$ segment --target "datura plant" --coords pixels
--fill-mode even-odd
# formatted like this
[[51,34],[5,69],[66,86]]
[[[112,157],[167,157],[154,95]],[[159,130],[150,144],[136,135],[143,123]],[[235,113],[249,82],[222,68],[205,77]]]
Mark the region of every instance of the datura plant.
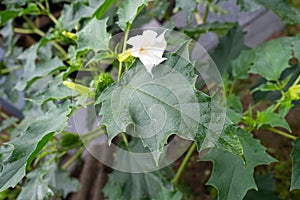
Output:
[[[155,199],[159,200],[202,199],[238,200],[247,199],[297,199],[300,194],[300,141],[298,108],[300,97],[300,37],[299,33],[300,15],[299,5],[296,1],[262,0],[249,1],[245,0],[236,1],[242,12],[258,10],[263,7],[277,14],[286,25],[287,35],[264,43],[254,48],[244,45],[244,33],[237,23],[207,21],[209,13],[220,15],[230,12],[221,7],[223,1],[201,0],[153,0],[78,0],[74,1],[52,0],[3,0],[0,4],[0,33],[1,37],[0,60],[0,106],[0,199],[38,200],[49,199],[79,199],[83,191],[89,191],[85,198],[95,197],[110,199]],[[94,189],[87,189],[84,168],[87,164],[87,153],[93,156],[107,170],[101,170],[101,184],[95,184]],[[201,35],[213,31],[219,38],[218,46],[207,51],[197,41]],[[180,18],[186,24],[178,26],[175,22]],[[149,21],[157,23],[156,28],[147,26]]]

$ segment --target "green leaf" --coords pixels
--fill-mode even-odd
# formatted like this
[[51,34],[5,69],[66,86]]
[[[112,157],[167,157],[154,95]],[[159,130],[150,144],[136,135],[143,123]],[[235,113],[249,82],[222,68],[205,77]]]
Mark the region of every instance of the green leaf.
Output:
[[251,49],[249,50],[243,50],[239,56],[231,62],[232,72],[232,76],[236,79],[247,79],[248,77],[249,70],[250,70],[254,60],[255,56],[255,50]]
[[284,116],[274,112],[274,110],[273,112],[274,106],[270,106],[264,111],[258,111],[257,114],[256,123],[257,121],[257,127],[258,129],[263,126],[265,125],[269,125],[272,127],[282,127],[291,132],[289,125],[285,119]]
[[39,152],[52,136],[55,132],[59,132],[63,130],[67,123],[66,123],[68,119],[67,115],[70,113],[70,109],[68,103],[66,103],[58,107],[33,120],[25,130],[19,136],[4,145],[12,147],[12,151],[11,151],[9,156],[2,162],[3,168],[0,174],[0,192],[10,187],[14,187],[25,175],[25,171],[27,164],[28,166],[38,152]]
[[[241,54],[237,59],[232,62],[233,74],[235,78],[248,78],[247,73],[254,73],[260,75],[266,79],[270,81],[277,81],[281,76],[282,72],[286,69],[290,67],[289,62],[291,55],[291,50],[294,50],[295,58],[300,58],[300,44],[299,35],[294,37],[284,37],[277,39],[273,40],[255,48],[250,50],[244,51]],[[249,67],[250,68],[249,72],[248,71]]]
[[291,45],[295,45],[295,56],[298,57],[300,56],[300,50],[297,48],[300,44],[299,37],[284,37],[279,39],[273,40],[262,45],[253,50],[255,51],[255,55],[252,62],[254,63],[250,71],[251,73],[255,73],[260,75],[268,80],[278,80],[280,77],[282,72],[286,69],[290,67],[289,62],[290,57],[291,59],[291,52],[292,48]]
[[96,52],[102,50],[108,50],[109,48],[109,43],[111,36],[107,31],[106,29],[106,25],[108,18],[102,20],[98,20],[94,18],[79,32],[78,33],[78,38],[77,43],[78,45],[76,51],[80,52],[88,50],[92,50]]
[[45,179],[46,174],[47,174],[49,169],[42,168],[38,168],[27,175],[27,182],[22,188],[22,190],[17,199],[18,200],[25,200],[23,199],[32,200],[41,200],[48,199],[55,194],[53,192],[51,189]]
[[280,92],[280,89],[277,85],[276,83],[268,82],[267,83],[260,85],[250,92],[252,93],[258,91],[266,92],[267,91],[274,91],[279,90]]
[[299,16],[300,10],[295,8],[294,8],[290,6],[289,5],[287,1],[277,0],[255,0],[256,2],[271,10],[281,18],[284,23],[289,24],[300,24],[300,14]]
[[18,121],[18,119],[13,117],[11,117],[7,119],[2,121],[0,127],[0,132],[1,132],[6,129],[8,128]]
[[75,2],[71,4],[64,4],[64,8],[63,8],[61,16],[58,21],[58,25],[57,23],[58,28],[65,30],[70,31],[75,28],[78,30],[79,29],[77,26],[79,22],[82,18],[87,18],[91,16],[93,14],[94,10],[91,8],[87,6],[82,3],[78,2]]
[[244,43],[244,39],[245,33],[239,28],[235,27],[230,30],[229,31],[226,36],[221,38],[219,42],[219,45],[211,52],[211,56],[216,65],[219,69],[221,73],[222,74],[227,72],[231,73],[231,64],[230,66],[231,61],[237,58],[240,54],[242,50],[248,49],[248,48]]
[[241,11],[246,11],[244,12],[250,11],[254,11],[259,9],[260,7],[261,9],[261,5],[254,0],[237,0],[237,4],[239,4],[241,9]]
[[132,24],[135,18],[140,12],[144,6],[148,4],[149,0],[126,0],[122,1],[119,8],[117,12],[119,19],[119,20],[117,23],[120,28],[121,28],[124,32],[128,24]]
[[127,173],[114,170],[116,171],[109,175],[109,180],[105,187],[103,191],[106,197],[110,199],[114,199],[125,200],[129,199],[134,200],[146,199],[167,200],[181,200],[182,194],[178,191],[174,190],[170,184],[170,178],[169,180],[164,177],[161,171],[152,172],[146,173]]
[[254,139],[253,138],[250,133],[248,133],[241,129],[239,129],[237,134],[243,146],[245,162],[244,163],[243,159],[226,151],[215,148],[210,151],[201,161],[213,161],[213,170],[210,178],[206,184],[210,185],[214,187],[218,190],[218,199],[227,200],[242,200],[246,193],[250,189],[257,189],[253,176],[254,168],[259,165],[269,164],[275,161],[275,160],[265,152],[265,148],[260,144],[258,140]]
[[79,189],[79,184],[77,179],[69,177],[69,172],[59,169],[56,163],[52,163],[50,166],[45,164],[34,170],[27,175],[27,181],[23,187],[21,192],[18,197],[18,200],[28,199],[33,200],[40,200],[49,199],[55,194],[56,197],[62,197],[66,198],[69,193],[74,192]]
[[[196,90],[194,85],[197,77],[194,71],[194,66],[184,58],[175,54],[165,54],[167,60],[153,69],[153,77],[149,74],[144,66],[137,60],[122,77],[120,83],[115,84],[103,91],[95,104],[101,103],[102,107],[100,113],[102,117],[100,124],[106,126],[109,140],[110,141],[117,135],[123,131],[141,138],[145,146],[152,150],[162,150],[169,136],[175,134],[183,138],[190,140],[195,140],[200,145],[206,137],[213,142],[217,142],[219,135],[215,133],[215,130],[210,130],[208,127],[210,123],[221,123],[222,110],[213,104],[213,100],[202,92]],[[235,143],[239,144],[239,140],[233,139]],[[210,119],[214,116],[213,122]],[[128,127],[133,124],[133,128]],[[221,131],[225,127],[220,127]],[[223,143],[227,140],[225,137]],[[231,140],[228,144],[232,144]]]
[[63,196],[61,197],[66,198],[69,193],[77,191],[79,188],[79,183],[77,179],[69,176],[69,172],[61,169],[55,164],[53,164],[50,169],[45,178],[45,179],[50,187],[56,195]]
[[115,2],[117,0],[104,0],[104,1],[98,9],[94,12],[93,16],[94,16],[98,19],[100,20],[108,10]]
[[258,191],[253,190],[253,189],[249,191],[248,192],[244,199],[245,200],[265,200],[267,196],[268,200],[280,200],[279,195],[274,191],[275,189],[275,181],[272,173],[269,174],[263,175],[255,175],[255,179],[258,189]]
[[295,189],[300,189],[300,140],[299,138],[294,141],[294,149],[292,154],[291,155],[293,161],[292,172],[291,184],[290,191],[294,190]]
[[22,9],[17,9],[19,10],[6,10],[0,11],[0,26],[4,25],[7,22],[11,19],[13,19],[18,16],[21,11],[22,13]]
[[42,104],[48,101],[53,100],[60,100],[65,99],[70,97],[75,96],[78,94],[76,91],[72,90],[64,85],[63,84],[63,74],[61,74],[57,76],[51,81],[50,81],[48,86],[45,90],[41,91],[40,91],[36,94],[34,96],[32,100],[33,102],[38,104]]
[[64,65],[60,59],[56,57],[50,60],[41,60],[41,62],[36,65],[37,53],[38,47],[39,49],[39,44],[35,44],[28,49],[23,52],[19,57],[19,59],[23,61],[24,65],[24,72],[22,76],[17,83],[15,87],[16,89],[20,90],[24,90],[28,85],[32,83],[39,78],[48,75],[52,72],[58,69],[64,68]]
[[[125,200],[129,199],[134,200],[146,199],[169,200],[180,200],[182,196],[181,192],[175,189],[171,183],[171,179],[175,176],[170,166],[157,171],[145,173],[130,173],[114,170],[114,172],[109,175],[108,181],[103,191],[106,197],[110,199],[114,199]],[[149,152],[149,150],[145,149],[142,144],[141,140],[133,138],[130,142],[127,150],[131,152]],[[122,151],[118,152],[117,150],[116,155],[116,162],[122,163]],[[135,165],[139,163],[127,163],[130,165]]]
[[185,34],[197,40],[200,35],[201,34],[209,32],[214,32],[218,34],[219,35],[225,35],[228,31],[230,29],[237,25],[235,24],[237,23],[226,22],[228,23],[213,22],[209,22],[207,23],[201,24],[194,27],[186,27],[182,29]]
[[33,14],[37,14],[39,13],[39,9],[37,5],[35,4],[30,3],[27,8],[23,9],[9,9],[1,11],[0,12],[0,26],[4,25],[6,23],[11,19],[13,19],[19,16],[30,14],[33,15]]
[[243,113],[242,104],[239,97],[233,94],[230,95],[226,97],[227,99],[226,104],[227,102],[227,107],[226,111],[227,115],[226,115],[229,119],[235,123],[239,123],[241,120],[243,116]]
[[181,8],[186,16],[187,20],[190,21],[192,16],[193,16],[194,12],[197,8],[197,4],[196,0],[176,0],[176,7],[177,7]]

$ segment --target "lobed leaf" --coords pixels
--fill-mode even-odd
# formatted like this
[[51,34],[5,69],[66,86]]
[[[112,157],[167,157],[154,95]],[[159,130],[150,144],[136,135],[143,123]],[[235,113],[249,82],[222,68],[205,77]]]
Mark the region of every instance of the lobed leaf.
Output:
[[272,127],[282,127],[291,132],[289,125],[285,119],[284,116],[279,113],[275,113],[273,110],[274,106],[271,106],[266,109],[267,110],[260,112],[259,110],[257,113],[257,117],[256,119],[258,127],[257,127],[258,129],[263,126],[265,125],[269,125]]
[[95,18],[93,18],[81,31],[77,33],[78,38],[77,41],[78,46],[77,47],[76,51],[78,52],[82,52],[88,50],[92,50],[96,52],[102,50],[108,50],[109,48],[109,43],[111,36],[106,30],[106,25],[108,18],[102,20],[98,20]]
[[121,28],[124,32],[128,24],[132,24],[135,18],[141,11],[144,6],[148,4],[149,0],[126,0],[122,1],[119,8],[117,12],[119,19],[119,20],[117,23],[120,28]]
[[68,118],[67,116],[71,111],[67,102],[54,110],[48,112],[32,121],[26,129],[19,136],[4,145],[10,146],[11,151],[4,161],[1,163],[2,167],[0,174],[0,192],[10,187],[14,187],[25,175],[26,166],[30,164],[30,163],[36,155],[43,147],[47,143],[54,133],[62,131],[66,125]]
[[[171,179],[174,175],[171,167],[167,167],[157,171],[145,173],[130,173],[114,170],[114,172],[109,175],[108,181],[103,191],[106,197],[110,199],[116,199],[125,200],[129,199],[134,200],[146,199],[167,200],[179,200],[183,198],[181,192],[174,188],[171,183]],[[145,149],[142,144],[142,141],[134,137],[130,142],[127,150],[131,152],[149,152],[149,150]],[[122,162],[122,151],[118,152],[117,150],[116,157],[116,162]],[[137,165],[138,163],[128,163],[128,159],[126,162],[130,165]]]
[[76,91],[72,90],[64,85],[63,84],[63,74],[59,74],[61,75],[56,76],[53,80],[49,82],[48,86],[45,90],[41,91],[40,91],[36,94],[34,96],[32,100],[33,102],[38,104],[42,104],[48,101],[53,100],[59,100],[66,99],[66,98],[74,96],[78,94]]
[[44,60],[43,59],[40,63],[36,64],[36,60],[38,56],[37,53],[40,44],[36,43],[38,44],[33,45],[28,49],[23,52],[19,57],[19,59],[23,61],[24,65],[24,72],[20,79],[18,81],[15,87],[15,88],[19,90],[23,90],[29,85],[39,78],[50,74],[54,71],[58,69],[64,68],[64,64],[63,63],[59,58],[55,57],[49,60],[48,59]]
[[254,168],[259,165],[269,164],[277,160],[274,159],[265,152],[265,148],[259,143],[259,141],[253,138],[250,133],[248,133],[242,129],[238,129],[237,135],[243,146],[245,163],[243,159],[226,151],[219,149],[215,148],[210,151],[201,161],[213,161],[213,170],[210,178],[206,184],[210,185],[214,187],[218,190],[218,199],[227,200],[242,200],[246,193],[250,189],[257,189],[253,176]]
[[168,54],[164,56],[168,59],[153,69],[153,78],[147,71],[140,61],[136,61],[122,77],[120,82],[103,91],[95,104],[101,104],[101,109],[100,114],[102,117],[100,124],[106,126],[109,142],[117,135],[122,132],[126,132],[142,139],[144,146],[154,151],[163,149],[170,135],[175,134],[185,139],[196,141],[199,149],[208,147],[204,145],[210,144],[219,145],[220,148],[229,150],[238,155],[243,155],[240,142],[228,125],[223,126],[224,122],[223,111],[212,99],[203,93],[195,89],[194,85],[197,77],[194,71],[194,66],[183,57],[173,54]]
[[44,179],[48,171],[47,170],[47,169],[40,168],[29,173],[27,176],[28,181],[27,182],[22,188],[21,192],[18,196],[17,200],[22,200],[26,199],[35,200],[41,200],[48,199],[55,194],[53,192],[51,189],[48,184]]
[[217,47],[210,54],[216,65],[222,74],[226,73],[231,71],[231,61],[237,58],[240,54],[242,50],[248,49],[248,47],[244,44],[244,40],[245,32],[243,32],[240,28],[234,27],[228,31],[227,35],[221,38]]
[[290,191],[294,190],[295,189],[300,189],[300,140],[299,138],[294,141],[294,149],[292,154],[291,155],[293,161],[292,170],[291,184]]
[[195,0],[176,0],[176,6],[182,9],[188,21],[190,21],[192,16],[193,16],[194,12],[197,8],[197,1]]
[[300,58],[300,44],[299,35],[294,37],[284,37],[277,39],[273,40],[255,48],[250,50],[244,51],[233,63],[233,71],[234,77],[239,78],[245,78],[247,77],[246,73],[253,73],[261,75],[264,78],[270,81],[274,81],[279,80],[283,71],[291,66],[289,65],[289,61],[292,57],[290,52],[293,50],[296,58]]

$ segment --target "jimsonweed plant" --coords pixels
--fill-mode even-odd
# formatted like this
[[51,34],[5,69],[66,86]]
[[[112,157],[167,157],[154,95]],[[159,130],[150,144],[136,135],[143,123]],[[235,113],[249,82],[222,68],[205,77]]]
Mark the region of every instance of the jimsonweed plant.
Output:
[[[83,191],[84,182],[74,176],[74,168],[82,166],[80,161],[86,150],[110,170],[105,186],[96,189],[107,199],[193,199],[208,196],[212,199],[232,200],[247,199],[294,199],[298,197],[300,186],[300,141],[297,127],[292,123],[297,114],[300,96],[300,37],[296,30],[300,23],[299,6],[296,1],[262,0],[249,1],[241,0],[236,2],[242,11],[254,11],[263,7],[276,13],[286,25],[289,35],[268,41],[254,48],[244,45],[244,33],[236,22],[209,22],[209,13],[221,15],[229,12],[221,7],[223,1],[199,0],[154,1],[144,0],[79,0],[73,1],[49,0],[5,0],[0,3],[1,49],[1,83],[0,188],[0,199],[63,199],[80,198],[74,193]],[[206,174],[201,181],[207,185],[187,184],[184,177],[190,173],[191,164],[196,166],[202,163],[212,163],[212,167],[206,167]],[[207,32],[214,32],[219,38],[219,45],[208,52],[196,41]],[[176,25],[174,16],[180,16],[185,26]],[[193,194],[197,187],[205,189],[205,194]],[[151,20],[157,23],[159,27],[150,27],[146,24]],[[283,144],[287,147],[283,150],[279,146]]]

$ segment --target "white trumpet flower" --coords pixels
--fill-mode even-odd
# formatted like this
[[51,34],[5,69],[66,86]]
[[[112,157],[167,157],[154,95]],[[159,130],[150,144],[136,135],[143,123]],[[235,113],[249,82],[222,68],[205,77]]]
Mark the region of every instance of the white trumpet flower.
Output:
[[130,49],[132,57],[138,57],[143,64],[146,68],[149,73],[152,74],[152,68],[167,59],[162,57],[167,45],[167,43],[164,37],[165,31],[162,33],[157,37],[157,33],[151,30],[147,30],[142,33],[142,35],[138,35],[130,38],[127,42],[130,45],[132,45],[132,48]]

